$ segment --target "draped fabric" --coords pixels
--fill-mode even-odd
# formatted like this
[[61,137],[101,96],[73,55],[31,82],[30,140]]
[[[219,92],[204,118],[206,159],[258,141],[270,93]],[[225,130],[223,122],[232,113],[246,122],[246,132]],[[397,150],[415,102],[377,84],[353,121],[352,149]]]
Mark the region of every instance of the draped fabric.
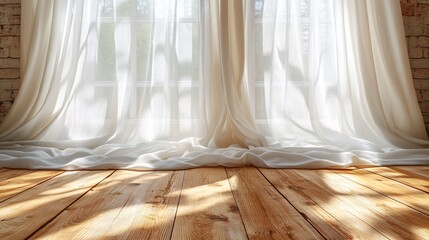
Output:
[[44,169],[92,169],[115,168],[138,169],[178,169],[202,166],[239,166],[320,168],[362,165],[414,165],[429,164],[429,154],[427,136],[411,78],[401,17],[399,1],[385,0],[250,0],[229,1],[216,0],[30,0],[22,2],[22,82],[19,94],[11,111],[0,127],[0,167]]

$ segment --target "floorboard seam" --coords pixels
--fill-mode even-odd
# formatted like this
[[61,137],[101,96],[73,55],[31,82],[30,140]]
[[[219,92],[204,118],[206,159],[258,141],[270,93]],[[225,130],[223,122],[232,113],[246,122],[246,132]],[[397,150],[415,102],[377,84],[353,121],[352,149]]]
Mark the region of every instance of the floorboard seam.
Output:
[[173,236],[174,229],[176,224],[177,214],[179,209],[181,197],[182,197],[182,193],[184,182],[185,177],[187,173],[187,171],[185,170],[179,170],[184,172],[182,176],[181,186],[180,189],[180,193],[178,198],[175,212],[172,226],[170,234],[170,238],[169,239],[171,240]]
[[248,238],[249,240],[249,236],[248,231],[245,224],[244,225],[243,217],[242,217],[240,209],[239,209],[236,197],[232,191],[233,191],[233,189],[231,185],[231,183],[228,176],[227,170],[224,166],[223,168],[228,181],[228,185],[230,186],[231,193],[234,199],[235,205],[237,206],[239,217],[240,215],[241,222],[246,233],[247,240]]
[[[62,171],[57,174],[47,178],[47,179],[44,180],[27,189],[12,195],[0,201],[0,203],[1,203],[20,194],[25,192],[37,186],[42,184],[47,181],[51,180],[51,179],[60,175],[64,173],[66,171]],[[22,176],[20,175],[24,175],[22,174],[17,176],[16,177]]]
[[96,184],[89,188],[88,189],[88,190],[83,193],[68,205],[60,211],[53,217],[47,221],[47,222],[42,225],[31,234],[27,237],[24,239],[29,239],[46,226],[54,220],[63,212],[89,192],[94,188],[98,186],[101,183],[114,174],[117,170],[113,170],[109,175],[105,177]]
[[[362,184],[356,181],[351,178],[348,178],[348,177],[341,174],[338,174],[334,172],[333,173],[345,178],[356,183],[357,184],[369,189],[380,194],[381,195],[386,197],[407,207],[418,212],[427,216],[429,216],[429,215],[419,210],[408,204],[401,201],[382,192],[378,191],[374,189],[369,186]],[[385,178],[391,181],[393,181],[392,179],[379,175],[380,176]],[[420,191],[422,191],[418,189],[414,188],[413,189]],[[411,187],[405,184],[401,184],[409,187]],[[423,190],[422,192],[424,193]]]
[[380,176],[391,180],[402,184],[413,188],[417,190],[421,191],[427,194],[429,194],[429,192],[419,188],[417,188],[405,182],[403,182],[394,178],[380,174],[381,173],[374,172],[370,170],[366,169],[362,169],[366,171]]
[[314,228],[316,232],[318,232],[320,236],[324,239],[327,239],[312,223],[305,214],[300,211],[291,203],[287,197],[283,195],[269,179],[263,174],[259,168],[256,168],[261,175],[265,178],[276,191],[290,204],[305,220],[309,224]]

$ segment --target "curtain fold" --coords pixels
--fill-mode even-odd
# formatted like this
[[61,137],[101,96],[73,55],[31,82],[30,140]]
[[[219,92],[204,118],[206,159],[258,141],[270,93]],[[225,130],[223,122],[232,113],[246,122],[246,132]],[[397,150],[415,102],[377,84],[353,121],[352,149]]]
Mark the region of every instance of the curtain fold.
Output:
[[264,136],[259,133],[250,108],[251,106],[247,87],[248,81],[245,71],[246,60],[245,31],[247,23],[245,22],[246,10],[245,1],[224,1],[212,0],[209,2],[210,14],[210,38],[208,39],[210,52],[211,64],[209,70],[210,73],[208,77],[209,87],[209,92],[208,123],[208,134],[201,142],[209,147],[226,147],[234,145],[246,148],[249,146],[262,146],[266,145]]
[[[41,88],[45,88],[42,81],[46,70],[43,66],[48,59],[49,45],[49,41],[51,34],[51,30],[53,10],[53,1],[47,1],[43,4],[38,4],[38,1],[29,1],[22,9],[22,15],[28,18],[23,17],[22,22],[22,37],[21,60],[22,66],[21,75],[24,80],[26,77],[26,72],[30,72],[34,78],[31,84],[22,84],[20,88],[20,95],[23,95],[22,100],[16,101],[10,115],[20,116],[19,120],[11,117],[6,118],[0,127],[1,135],[2,139],[7,140],[13,140],[8,136],[13,131],[19,140],[27,139],[31,139],[32,135],[29,130],[21,130],[25,124],[29,123],[36,113],[41,109],[37,107],[37,101],[42,102],[46,96]],[[36,29],[40,29],[36,33]]]
[[[343,58],[347,64],[343,69],[348,69],[348,73],[344,73],[339,77],[349,81],[343,85],[348,86],[354,112],[351,119],[355,127],[356,137],[364,139],[371,139],[376,143],[382,146],[390,145],[407,148],[415,148],[422,144],[427,147],[427,137],[417,100],[412,82],[403,80],[412,78],[409,66],[404,37],[404,32],[400,18],[393,16],[400,16],[400,4],[384,1],[347,1],[345,7],[348,11],[344,17],[348,25],[344,27],[345,39],[343,40],[346,44]],[[378,14],[385,11],[387,14]],[[374,140],[378,138],[378,142]]]
[[402,24],[399,1],[383,0],[302,0],[298,1],[262,0],[245,1],[199,0],[100,0],[94,1],[72,0],[22,1],[22,86],[12,109],[0,127],[0,167],[47,169],[88,169],[120,168],[131,169],[175,169],[220,165],[230,167],[248,165],[279,168],[291,167],[310,168],[339,167],[354,165],[429,165],[428,139],[412,82]]

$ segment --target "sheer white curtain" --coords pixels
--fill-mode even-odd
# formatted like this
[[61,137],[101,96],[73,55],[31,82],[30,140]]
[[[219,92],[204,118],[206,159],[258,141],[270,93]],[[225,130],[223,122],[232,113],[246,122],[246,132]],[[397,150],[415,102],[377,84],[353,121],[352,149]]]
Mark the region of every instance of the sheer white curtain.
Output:
[[81,169],[93,168],[175,169],[202,166],[239,166],[251,164],[263,167],[302,167],[311,168],[362,165],[429,164],[429,155],[427,137],[411,80],[401,19],[399,1],[383,0],[255,0],[249,1],[191,0],[30,0],[22,2],[22,86],[13,108],[0,128],[0,167]]

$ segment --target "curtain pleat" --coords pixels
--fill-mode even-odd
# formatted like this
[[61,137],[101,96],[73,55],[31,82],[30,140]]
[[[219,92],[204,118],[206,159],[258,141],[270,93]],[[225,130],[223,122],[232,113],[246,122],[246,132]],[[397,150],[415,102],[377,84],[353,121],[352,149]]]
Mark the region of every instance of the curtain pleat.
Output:
[[254,0],[250,1],[196,0],[101,0],[93,1],[71,0],[22,1],[22,86],[12,109],[0,127],[0,167],[43,169],[176,169],[220,165],[230,167],[248,165],[277,168],[317,168],[365,165],[418,165],[429,164],[428,140],[412,81],[401,18],[399,1],[383,0]]
[[213,0],[209,2],[210,14],[210,33],[209,45],[211,61],[209,80],[209,107],[207,108],[208,124],[208,130],[207,135],[201,142],[209,147],[226,147],[235,145],[246,148],[249,146],[265,146],[265,137],[261,135],[258,130],[250,109],[250,101],[247,87],[248,81],[245,71],[245,31],[245,17],[246,13],[245,2],[239,1],[221,1]]

